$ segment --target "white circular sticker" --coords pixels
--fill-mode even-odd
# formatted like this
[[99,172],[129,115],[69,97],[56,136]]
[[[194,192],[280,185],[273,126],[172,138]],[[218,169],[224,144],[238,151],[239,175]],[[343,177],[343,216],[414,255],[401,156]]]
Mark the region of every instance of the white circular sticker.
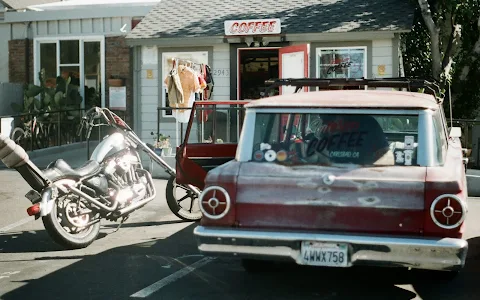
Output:
[[273,150],[268,150],[267,152],[266,150],[265,157],[264,155],[265,160],[269,162],[273,162],[276,158],[276,152]]

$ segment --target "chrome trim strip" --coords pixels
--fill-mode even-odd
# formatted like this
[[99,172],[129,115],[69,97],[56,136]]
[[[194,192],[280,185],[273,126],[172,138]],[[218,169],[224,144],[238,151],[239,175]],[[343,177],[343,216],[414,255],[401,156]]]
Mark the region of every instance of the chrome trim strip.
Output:
[[[310,107],[296,107],[294,113],[314,113],[312,114],[321,113],[352,114],[374,114],[401,115],[418,115],[420,112],[430,110],[423,108],[414,108],[410,109],[392,108],[360,108],[344,107],[332,108]],[[247,111],[258,113],[292,113],[292,108],[290,107],[281,108],[273,107],[253,107],[251,108],[247,108]]]

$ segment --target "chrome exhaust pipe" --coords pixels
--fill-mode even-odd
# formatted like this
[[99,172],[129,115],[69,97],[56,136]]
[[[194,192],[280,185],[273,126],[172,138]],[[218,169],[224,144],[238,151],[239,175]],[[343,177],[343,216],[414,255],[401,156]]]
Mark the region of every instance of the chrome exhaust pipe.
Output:
[[72,186],[67,186],[67,190],[68,189],[74,194],[94,204],[107,211],[112,212],[116,210],[118,206],[118,201],[115,201],[111,207],[105,205],[95,199],[78,189]]

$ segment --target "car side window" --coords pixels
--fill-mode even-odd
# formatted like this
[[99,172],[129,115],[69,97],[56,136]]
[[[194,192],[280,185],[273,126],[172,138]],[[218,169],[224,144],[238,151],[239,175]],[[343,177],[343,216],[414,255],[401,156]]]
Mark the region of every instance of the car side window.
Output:
[[447,152],[447,148],[448,146],[445,129],[440,111],[438,111],[434,114],[433,118],[433,122],[435,129],[436,150],[436,154],[438,162],[442,165],[445,161],[445,156]]

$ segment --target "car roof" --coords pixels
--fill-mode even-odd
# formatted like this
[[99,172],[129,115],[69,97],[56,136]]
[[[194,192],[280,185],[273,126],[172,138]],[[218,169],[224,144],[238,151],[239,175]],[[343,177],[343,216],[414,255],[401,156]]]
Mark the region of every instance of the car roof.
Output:
[[320,108],[379,108],[388,109],[392,108],[407,109],[437,109],[439,105],[433,95],[421,93],[379,90],[329,90],[325,91],[319,91],[296,93],[282,95],[269,97],[253,101],[245,105],[246,108],[303,108],[307,107]]

